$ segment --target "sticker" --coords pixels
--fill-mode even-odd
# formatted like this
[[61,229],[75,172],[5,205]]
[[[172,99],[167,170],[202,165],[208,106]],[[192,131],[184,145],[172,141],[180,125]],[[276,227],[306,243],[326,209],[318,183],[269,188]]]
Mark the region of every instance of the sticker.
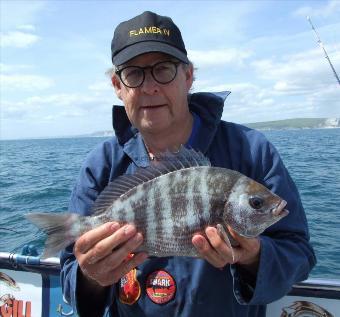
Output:
[[[40,316],[42,311],[41,302],[42,302],[41,295],[41,287],[42,283],[40,275],[35,273],[6,270],[0,270],[0,317],[23,317]],[[33,284],[35,287],[31,288]]]
[[31,317],[31,302],[26,302],[24,307],[24,302],[21,300],[17,300],[7,299],[5,304],[3,304],[0,308],[0,316],[5,317]]
[[167,272],[163,270],[157,270],[150,274],[147,279],[146,284],[146,291],[148,296],[154,303],[159,304],[164,304],[170,301],[174,297],[176,290],[176,285],[175,281],[171,275]]
[[333,317],[333,315],[327,311],[327,310],[322,307],[317,305],[314,303],[306,301],[295,301],[293,304],[288,307],[283,307],[281,317],[290,317],[307,316],[326,317]]
[[[141,294],[141,289],[140,284],[137,279],[137,272],[136,268],[134,268],[120,279],[119,292],[119,298],[121,302],[125,304],[132,305],[138,300]],[[134,255],[130,254],[128,257],[128,259],[132,257]]]

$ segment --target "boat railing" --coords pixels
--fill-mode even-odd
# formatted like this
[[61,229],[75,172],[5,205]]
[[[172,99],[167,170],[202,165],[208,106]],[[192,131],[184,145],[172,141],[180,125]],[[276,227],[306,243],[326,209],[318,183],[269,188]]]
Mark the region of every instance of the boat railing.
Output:
[[[74,316],[71,308],[62,295],[59,275],[61,270],[59,257],[54,257],[45,259],[35,256],[23,255],[5,252],[0,252],[0,273],[8,276],[15,282],[22,285],[22,289],[26,288],[25,283],[32,283],[33,289],[42,288],[42,316],[55,317],[53,316]],[[267,306],[267,316],[271,317],[274,316],[286,317],[293,316],[313,316],[332,317],[339,316],[334,312],[340,312],[340,279],[331,279],[311,278],[295,284],[287,295],[277,301],[272,303]],[[39,306],[39,303],[30,302],[31,293],[23,295],[22,306],[25,301],[27,306],[25,310],[32,309],[33,314],[33,308]],[[1,299],[9,294],[0,294],[0,303],[5,301]],[[4,306],[0,305],[0,309],[4,310]],[[13,306],[15,302],[11,301]],[[9,303],[6,307],[10,307]],[[39,282],[39,275],[41,282]],[[25,316],[31,316],[26,314]]]

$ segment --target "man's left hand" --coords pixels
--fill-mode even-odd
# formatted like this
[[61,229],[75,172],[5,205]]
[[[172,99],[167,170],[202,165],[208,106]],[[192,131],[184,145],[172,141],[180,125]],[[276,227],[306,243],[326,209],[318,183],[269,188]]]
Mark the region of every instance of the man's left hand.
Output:
[[[217,268],[221,268],[228,264],[232,264],[236,263],[243,266],[246,269],[252,272],[256,273],[258,265],[260,253],[260,238],[246,238],[239,235],[229,227],[228,228],[231,235],[238,243],[239,245],[231,248],[222,238],[215,227],[207,227],[205,230],[206,237],[200,234],[193,235],[192,242],[196,248],[201,257]],[[233,252],[234,254],[234,260],[233,257]]]

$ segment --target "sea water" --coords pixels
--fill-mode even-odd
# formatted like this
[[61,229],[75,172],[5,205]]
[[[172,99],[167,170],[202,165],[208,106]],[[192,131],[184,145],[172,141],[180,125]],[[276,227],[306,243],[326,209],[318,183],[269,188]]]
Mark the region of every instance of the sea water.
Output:
[[[78,176],[81,165],[88,152],[105,138],[65,138],[63,139],[51,139],[0,141],[0,227],[10,229],[6,230],[0,229],[0,251],[13,252],[20,252],[24,244],[34,244],[41,253],[45,236],[22,216],[28,212],[59,212],[67,210],[69,196]],[[316,252],[318,263],[311,275],[312,277],[333,278],[340,278],[340,219],[339,215],[340,197],[340,129],[309,129],[311,130],[267,131],[263,132],[279,151],[283,160],[299,190],[309,223],[311,242]]]

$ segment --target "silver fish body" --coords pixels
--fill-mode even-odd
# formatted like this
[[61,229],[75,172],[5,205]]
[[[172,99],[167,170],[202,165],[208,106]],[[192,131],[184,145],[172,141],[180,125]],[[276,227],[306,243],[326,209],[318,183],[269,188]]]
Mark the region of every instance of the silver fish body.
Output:
[[[284,207],[286,203],[278,196],[270,192],[267,188],[236,171],[217,167],[211,167],[209,162],[204,157],[193,150],[182,148],[181,153],[174,155],[164,155],[159,162],[148,168],[139,170],[133,175],[125,175],[110,183],[97,200],[94,206],[94,215],[87,217],[81,217],[76,214],[61,214],[50,217],[50,214],[28,214],[28,218],[48,233],[52,233],[46,243],[45,254],[52,254],[74,241],[82,234],[89,230],[109,221],[117,221],[122,224],[133,223],[144,238],[143,243],[138,251],[146,251],[149,255],[161,257],[168,256],[199,256],[191,241],[194,234],[199,233],[204,234],[205,227],[220,225],[224,227],[228,225],[241,235],[248,237],[256,237],[268,227],[288,214]],[[66,245],[65,237],[69,237]],[[61,220],[58,225],[57,218]]]

